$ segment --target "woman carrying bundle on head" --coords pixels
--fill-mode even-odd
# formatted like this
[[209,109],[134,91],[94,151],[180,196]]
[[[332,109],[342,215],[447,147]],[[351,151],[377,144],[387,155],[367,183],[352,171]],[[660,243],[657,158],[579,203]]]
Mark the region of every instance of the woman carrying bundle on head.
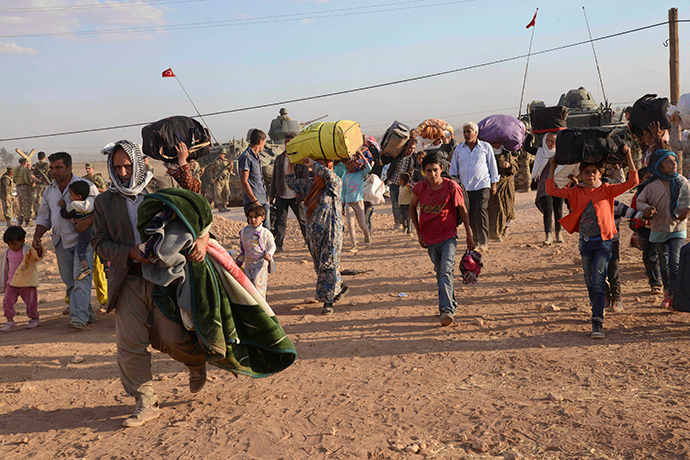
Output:
[[313,177],[299,179],[295,177],[293,163],[288,164],[286,172],[286,181],[288,186],[298,194],[305,197],[307,242],[317,275],[316,298],[325,304],[321,313],[328,316],[334,312],[333,304],[342,299],[349,289],[342,281],[339,269],[339,261],[341,253],[343,228],[342,223],[341,179],[333,172],[333,160],[321,160],[315,161],[311,158],[304,158],[301,162],[313,171]]

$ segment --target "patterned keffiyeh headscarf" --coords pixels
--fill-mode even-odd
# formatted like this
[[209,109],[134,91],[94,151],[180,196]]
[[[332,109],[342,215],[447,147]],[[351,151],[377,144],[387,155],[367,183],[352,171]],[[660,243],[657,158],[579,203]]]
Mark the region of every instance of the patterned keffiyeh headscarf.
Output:
[[[141,149],[137,144],[127,140],[122,140],[106,145],[102,150],[103,154],[108,155],[107,162],[108,170],[112,185],[110,189],[126,196],[135,196],[141,193],[152,178],[154,173],[148,171],[144,160],[144,156]],[[118,148],[122,148],[129,158],[133,166],[133,172],[130,180],[125,183],[121,181],[113,166],[113,155]]]

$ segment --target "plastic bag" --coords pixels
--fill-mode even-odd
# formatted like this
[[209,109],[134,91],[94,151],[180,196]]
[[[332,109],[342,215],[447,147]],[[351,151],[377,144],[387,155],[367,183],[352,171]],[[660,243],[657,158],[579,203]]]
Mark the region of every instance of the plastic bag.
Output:
[[690,93],[687,93],[680,96],[677,105],[670,105],[667,114],[672,120],[674,115],[677,115],[679,119],[678,122],[682,130],[686,130],[690,129]]
[[479,131],[478,136],[480,140],[490,143],[497,142],[501,142],[507,150],[514,152],[521,149],[525,138],[526,129],[524,123],[514,117],[507,115],[493,115],[484,119],[478,123]]
[[370,174],[367,178],[364,183],[364,200],[372,203],[375,205],[379,205],[384,203],[385,201],[384,195],[385,191],[385,186],[382,180],[375,174]]

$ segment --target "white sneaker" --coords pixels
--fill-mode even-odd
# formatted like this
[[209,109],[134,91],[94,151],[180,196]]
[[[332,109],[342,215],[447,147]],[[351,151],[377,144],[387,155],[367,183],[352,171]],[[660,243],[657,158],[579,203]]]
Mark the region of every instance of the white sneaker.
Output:
[[14,328],[15,328],[16,324],[14,321],[7,321],[0,330],[0,332],[8,332]]
[[41,323],[40,319],[31,319],[25,328],[28,329],[32,329],[41,326],[42,323]]

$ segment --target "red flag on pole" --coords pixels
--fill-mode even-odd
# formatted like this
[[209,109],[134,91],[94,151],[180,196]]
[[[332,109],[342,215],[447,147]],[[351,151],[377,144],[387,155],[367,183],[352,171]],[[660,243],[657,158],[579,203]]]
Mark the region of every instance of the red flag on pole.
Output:
[[161,73],[163,78],[168,77],[175,77],[175,76],[171,68],[169,68]]
[[535,11],[535,13],[531,21],[526,27],[528,30],[531,27],[535,26],[537,14],[538,11]]

